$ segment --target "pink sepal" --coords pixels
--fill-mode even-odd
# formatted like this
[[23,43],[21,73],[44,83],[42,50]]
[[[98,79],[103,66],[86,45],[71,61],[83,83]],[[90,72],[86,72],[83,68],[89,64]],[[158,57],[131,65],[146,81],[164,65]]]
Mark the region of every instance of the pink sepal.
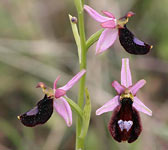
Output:
[[65,121],[68,127],[70,127],[72,124],[72,111],[70,106],[66,100],[64,99],[66,98],[61,97],[57,99],[54,99],[54,107],[55,109],[58,113]]
[[111,46],[112,46],[118,35],[118,29],[108,29],[108,28],[104,30],[101,35],[97,43],[96,48],[96,54],[99,54],[105,51]]
[[118,95],[114,97],[114,98],[110,100],[101,107],[100,108],[96,110],[96,115],[100,115],[107,112],[112,111],[120,104],[119,101],[119,96]]
[[132,86],[132,80],[129,64],[129,59],[127,58],[123,58],[122,61],[121,76],[121,85],[125,86],[127,88],[131,86]]
[[133,102],[133,107],[137,109],[137,110],[146,114],[150,116],[152,116],[152,111],[141,102],[140,99],[139,99],[136,97],[134,97]]
[[101,15],[93,9],[87,5],[84,5],[84,9],[88,12],[90,16],[98,22],[102,22],[101,23],[106,21],[111,19],[107,17]]

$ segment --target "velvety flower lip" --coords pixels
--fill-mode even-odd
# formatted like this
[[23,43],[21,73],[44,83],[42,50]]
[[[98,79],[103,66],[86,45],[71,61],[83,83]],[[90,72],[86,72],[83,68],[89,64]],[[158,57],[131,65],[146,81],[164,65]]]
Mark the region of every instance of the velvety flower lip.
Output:
[[106,112],[113,111],[117,106],[121,105],[120,102],[120,95],[124,93],[125,91],[129,91],[131,95],[132,93],[133,99],[133,104],[132,106],[137,110],[146,114],[150,116],[152,116],[152,111],[147,107],[143,104],[139,98],[137,98],[136,94],[140,88],[142,88],[146,82],[144,79],[141,80],[136,83],[137,84],[132,85],[132,80],[131,73],[129,65],[129,60],[128,58],[124,58],[122,59],[121,76],[121,84],[116,81],[113,82],[112,85],[115,89],[116,90],[118,95],[113,98],[106,103],[96,111],[96,115],[100,115]]
[[57,84],[60,78],[60,76],[58,76],[54,82],[53,86],[53,90],[52,88],[48,88],[44,83],[40,82],[37,86],[37,87],[41,87],[43,91],[48,97],[52,97],[54,100],[53,105],[56,111],[65,121],[68,127],[70,127],[72,124],[72,111],[70,106],[64,97],[68,97],[66,96],[66,92],[72,88],[80,79],[86,72],[87,71],[83,69],[78,73],[68,82],[63,86],[59,88],[57,88]]
[[[105,51],[110,47],[112,46],[116,39],[118,35],[118,27],[121,27],[128,22],[128,18],[129,18],[135,14],[133,12],[129,12],[123,17],[117,20],[113,14],[107,11],[102,11],[102,13],[106,16],[103,16],[97,12],[89,6],[88,5],[84,5],[84,8],[93,19],[100,23],[101,27],[105,29],[104,30],[100,36],[100,37],[97,43],[96,50],[96,54],[99,54]],[[122,22],[122,18],[125,18],[124,22],[123,20]]]

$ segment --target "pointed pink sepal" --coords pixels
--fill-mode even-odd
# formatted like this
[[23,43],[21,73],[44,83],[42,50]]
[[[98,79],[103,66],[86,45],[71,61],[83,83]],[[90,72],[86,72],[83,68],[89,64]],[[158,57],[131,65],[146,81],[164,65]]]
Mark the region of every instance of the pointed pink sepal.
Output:
[[150,116],[152,116],[152,111],[147,107],[136,97],[134,97],[133,102],[133,107],[137,109],[137,110],[146,114]]
[[131,86],[132,84],[132,80],[129,64],[129,59],[127,58],[123,58],[122,61],[121,76],[121,85],[122,85],[127,88]]
[[77,74],[64,86],[59,88],[60,89],[65,90],[63,91],[68,91],[69,89],[73,87],[74,84],[78,82],[81,77],[86,73],[86,70],[84,69],[82,70]]
[[101,15],[93,9],[87,5],[84,5],[84,9],[87,11],[90,16],[98,22],[102,22],[101,23],[111,19],[111,18],[106,17]]
[[119,101],[119,96],[115,96],[114,98],[110,100],[101,107],[100,108],[96,110],[96,115],[100,115],[107,112],[112,111],[120,104]]
[[118,94],[119,95],[123,93],[125,89],[122,85],[119,85],[121,84],[116,81],[113,81],[112,84],[113,88],[114,87]]
[[108,29],[108,28],[104,30],[101,35],[97,43],[96,48],[96,54],[99,54],[105,51],[111,46],[112,46],[116,39],[118,35],[118,29]]
[[66,98],[60,97],[59,99],[55,99],[54,102],[54,107],[55,109],[58,113],[65,121],[68,127],[70,127],[72,124],[72,111],[68,103],[65,99]]
[[66,93],[67,92],[61,89],[56,89],[55,92],[55,97],[56,99],[61,97],[65,95]]
[[143,79],[139,81],[135,84],[129,88],[130,92],[135,96],[139,89],[143,87],[146,83],[147,82]]
[[115,16],[110,12],[106,11],[102,11],[102,13],[108,17],[115,19]]

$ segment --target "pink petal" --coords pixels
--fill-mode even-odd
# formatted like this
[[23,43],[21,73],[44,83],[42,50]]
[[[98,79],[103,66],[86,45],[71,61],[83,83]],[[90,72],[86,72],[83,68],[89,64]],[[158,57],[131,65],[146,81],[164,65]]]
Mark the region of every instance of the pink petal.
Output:
[[102,13],[106,15],[108,17],[115,19],[115,16],[110,12],[106,11],[102,11]]
[[53,87],[53,89],[56,89],[57,87],[57,83],[60,78],[60,76],[58,76],[54,82]]
[[122,85],[119,85],[121,84],[116,81],[113,81],[112,84],[113,88],[114,87],[118,94],[119,95],[123,93],[125,89]]
[[129,59],[127,58],[123,58],[122,61],[121,76],[121,85],[125,86],[127,88],[131,86],[132,84],[132,80],[129,64]]
[[72,112],[71,108],[68,103],[65,99],[66,98],[61,97],[58,99],[54,99],[54,107],[55,109],[58,113],[65,121],[68,127],[70,127],[72,124]]
[[146,84],[146,81],[142,79],[142,80],[139,81],[135,84],[129,88],[130,92],[135,96],[138,90]]
[[56,89],[55,92],[55,97],[56,99],[61,97],[65,95],[66,93],[67,92],[61,89]]
[[133,102],[133,107],[137,109],[137,110],[146,114],[150,116],[152,116],[152,111],[147,107],[136,97],[134,97]]
[[100,115],[106,112],[112,111],[120,104],[119,101],[119,96],[118,95],[116,96],[112,99],[110,100],[101,107],[100,108],[96,110],[96,115]]
[[71,88],[72,88],[75,83],[79,81],[78,80],[86,73],[86,70],[82,69],[84,70],[82,70],[77,74],[64,86],[59,88],[60,89],[65,90],[63,91],[67,91]]
[[84,5],[84,9],[88,12],[90,16],[98,22],[104,22],[110,19],[111,18],[105,17],[101,15],[93,9],[87,5]]
[[101,23],[101,26],[104,28],[111,28],[112,29],[116,27],[116,21],[114,20],[108,20],[108,21]]
[[112,47],[112,45],[116,39],[118,34],[118,29],[108,29],[108,28],[104,30],[101,35],[97,43],[96,48],[96,54],[100,54],[101,53],[108,49],[111,45]]

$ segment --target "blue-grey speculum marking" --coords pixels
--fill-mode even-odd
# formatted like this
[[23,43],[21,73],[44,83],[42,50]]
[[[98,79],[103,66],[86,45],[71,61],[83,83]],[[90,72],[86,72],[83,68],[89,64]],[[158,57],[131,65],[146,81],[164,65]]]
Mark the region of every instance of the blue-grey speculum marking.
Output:
[[118,123],[119,126],[121,131],[124,131],[122,130],[126,129],[128,133],[129,129],[130,130],[133,124],[133,122],[129,120],[130,121],[127,121],[119,120]]

